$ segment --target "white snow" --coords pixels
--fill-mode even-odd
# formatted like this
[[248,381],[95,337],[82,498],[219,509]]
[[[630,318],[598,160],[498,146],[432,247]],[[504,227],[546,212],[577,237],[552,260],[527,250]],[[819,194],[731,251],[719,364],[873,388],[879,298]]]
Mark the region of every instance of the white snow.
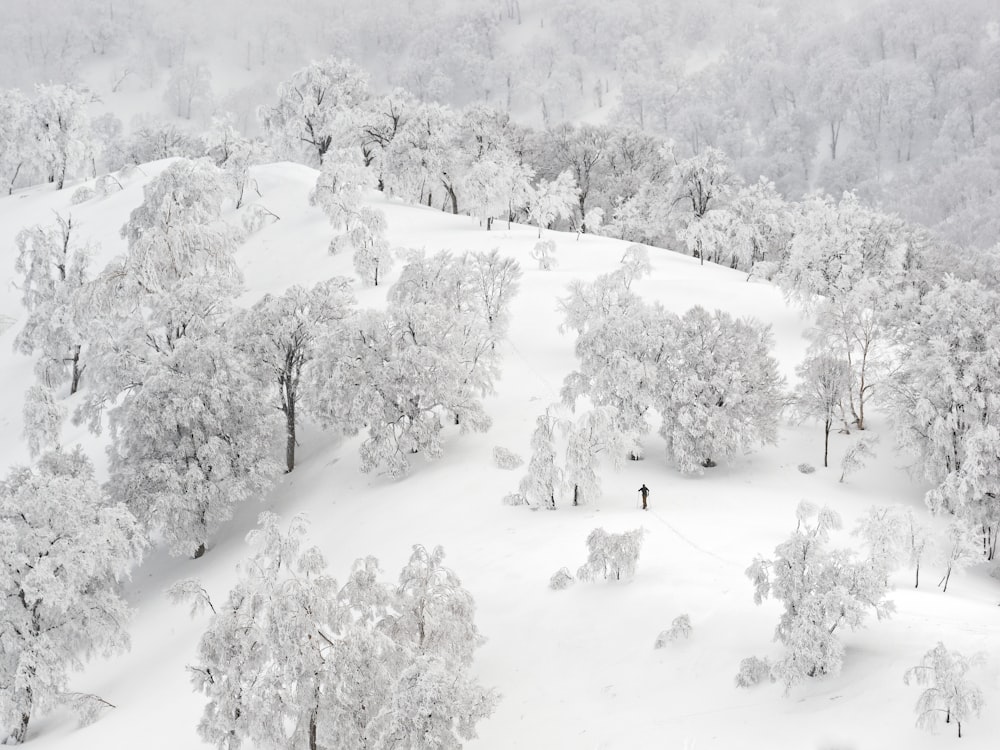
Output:
[[[930,749],[954,741],[950,725],[937,737],[914,727],[918,688],[903,686],[902,674],[939,640],[964,653],[987,651],[989,665],[973,675],[984,691],[986,712],[963,726],[963,749],[995,747],[1000,733],[1000,585],[983,566],[953,577],[947,595],[935,587],[941,567],[927,563],[916,591],[908,568],[894,576],[895,617],[841,637],[848,647],[843,672],[782,693],[780,684],[737,689],[733,678],[743,657],[778,655],[772,638],[781,605],[755,606],[745,570],[756,553],[770,556],[795,526],[794,507],[804,498],[836,508],[849,530],[870,505],[897,503],[923,510],[924,486],[908,478],[903,457],[896,455],[884,414],[872,415],[871,431],[882,436],[877,459],[839,484],[839,460],[854,436],[831,435],[831,468],[823,470],[821,425],[783,426],[777,444],[694,477],[683,477],[664,461],[659,437],[646,438],[646,460],[601,472],[605,496],[593,505],[539,512],[501,505],[502,495],[515,490],[522,470],[502,471],[492,463],[493,446],[502,445],[526,457],[535,417],[558,398],[562,379],[574,366],[573,335],[560,333],[556,302],[572,278],[590,279],[617,266],[626,244],[605,238],[548,232],[557,244],[557,269],[541,272],[528,256],[538,238],[536,228],[497,224],[487,233],[474,219],[391,202],[374,193],[371,200],[386,213],[393,246],[460,251],[495,248],[519,259],[524,269],[496,394],[485,401],[494,426],[486,435],[449,435],[441,461],[415,464],[410,476],[398,481],[358,472],[357,437],[341,442],[311,426],[303,430],[298,465],[261,503],[247,503],[200,561],[171,558],[156,550],[134,574],[126,592],[136,611],[129,655],[95,662],[72,680],[72,689],[99,694],[117,707],[84,729],[61,711],[32,720],[28,745],[38,750],[174,749],[202,747],[195,730],[205,700],[192,691],[186,672],[206,620],[168,602],[164,590],[180,579],[197,576],[214,596],[223,597],[235,579],[235,565],[248,551],[242,540],[262,510],[309,515],[311,534],[342,581],[354,559],[373,553],[390,576],[404,564],[414,543],[445,546],[448,562],[477,600],[477,624],[488,639],[473,667],[482,684],[498,688],[504,698],[469,748],[697,748]],[[281,218],[249,238],[239,252],[250,303],[262,294],[340,274],[354,277],[350,257],[326,254],[332,231],[321,211],[306,202],[317,172],[299,165],[279,164],[255,169],[264,205]],[[759,318],[772,326],[781,370],[790,380],[805,351],[805,319],[785,304],[779,291],[744,274],[653,249],[653,274],[633,288],[679,313],[695,304]],[[142,198],[142,186],[165,165],[145,165],[118,194],[70,207],[71,186],[59,193],[44,185],[0,200],[0,316],[23,317],[13,271],[14,236],[20,227],[71,212],[81,231],[103,246],[94,268],[125,249],[118,230]],[[585,536],[597,525],[615,533],[642,525],[648,531],[635,578],[626,582],[577,584],[562,592],[548,589],[549,577],[563,565],[575,570],[586,558]],[[0,471],[28,459],[21,432],[21,400],[32,379],[31,360],[11,351],[20,320],[0,336]],[[683,612],[690,615],[692,634],[654,651],[655,637]],[[65,442],[80,442],[100,465],[104,440],[69,424]],[[356,290],[362,305],[380,305],[386,288]],[[650,511],[637,510],[637,486],[650,486]],[[812,475],[797,471],[803,461],[819,467]],[[854,542],[845,532],[836,542]]]

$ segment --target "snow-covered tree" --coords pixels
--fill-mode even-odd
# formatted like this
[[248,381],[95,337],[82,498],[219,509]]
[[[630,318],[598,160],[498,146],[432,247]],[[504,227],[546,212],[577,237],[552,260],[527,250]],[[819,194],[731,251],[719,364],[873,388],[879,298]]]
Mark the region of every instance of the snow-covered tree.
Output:
[[931,531],[927,524],[918,519],[912,508],[907,511],[904,522],[904,532],[905,548],[908,554],[910,564],[914,566],[915,572],[915,588],[919,588],[919,579],[921,562],[931,542]]
[[206,137],[206,146],[208,154],[229,177],[234,188],[235,200],[235,208],[239,210],[244,204],[248,188],[260,194],[256,182],[250,175],[251,167],[267,162],[271,156],[270,150],[262,141],[243,136],[235,127],[234,118],[231,114],[224,117],[213,118],[212,126]]
[[945,723],[956,722],[958,738],[962,738],[962,722],[973,716],[979,716],[984,705],[984,700],[981,689],[967,677],[967,673],[973,668],[984,663],[984,655],[978,653],[969,658],[956,651],[949,651],[941,641],[936,646],[924,655],[920,664],[907,670],[904,676],[904,683],[908,685],[913,681],[920,686],[928,686],[921,694],[915,707],[918,727],[933,731],[938,727],[943,716]]
[[658,635],[654,644],[654,648],[663,648],[669,643],[677,640],[682,637],[686,639],[689,638],[692,628],[689,615],[683,614],[677,617],[673,620],[669,629],[663,631]]
[[371,171],[362,164],[359,156],[346,149],[335,149],[327,154],[319,173],[315,187],[310,196],[310,202],[320,207],[329,218],[331,223],[335,229],[349,231],[358,219],[362,207],[365,192],[374,187],[374,177]]
[[523,274],[520,264],[513,258],[500,256],[499,249],[495,248],[488,252],[477,252],[468,254],[465,258],[478,301],[485,316],[487,327],[496,340],[505,338],[509,324],[509,309],[511,301],[520,288],[520,280]]
[[941,544],[946,571],[938,585],[946,593],[952,572],[959,571],[983,561],[982,541],[976,529],[960,519],[955,519],[948,525],[943,543]]
[[660,433],[666,441],[667,456],[685,473],[698,472],[715,464],[716,459],[728,458],[757,444],[774,442],[781,405],[781,380],[771,351],[771,329],[752,320],[736,320],[721,310],[711,314],[697,305],[686,313],[678,323],[676,350],[660,360],[660,376],[655,398],[657,408],[663,418]]
[[804,202],[788,250],[788,258],[776,278],[788,298],[798,301],[806,310],[813,310],[819,297],[834,301],[853,290],[862,282],[871,283],[890,279],[901,271],[905,258],[905,227],[898,217],[881,213],[862,204],[855,194],[846,192],[838,202],[828,196],[817,196]]
[[48,448],[59,449],[61,430],[67,414],[67,409],[57,401],[51,389],[41,385],[35,384],[29,388],[25,395],[23,411],[24,433],[31,457],[35,457]]
[[[690,158],[675,162],[670,174],[670,182],[675,195],[674,202],[689,208],[691,212],[684,224],[686,232],[697,238],[709,212],[727,199],[738,181],[731,162],[725,154],[718,149],[710,147]],[[704,264],[705,248],[696,242],[695,250]]]
[[591,581],[600,576],[606,579],[619,580],[634,576],[644,537],[646,533],[645,529],[639,528],[620,533],[610,533],[601,528],[595,528],[588,536],[586,542],[589,550],[588,561],[578,569],[577,578],[582,581]]
[[88,269],[92,248],[78,242],[72,219],[57,215],[57,227],[36,226],[20,230],[15,239],[18,253],[14,269],[22,275],[22,302],[28,312],[27,321],[15,340],[16,350],[28,355],[40,350],[41,356],[36,365],[36,372],[40,381],[51,388],[69,380],[71,395],[78,390],[85,366],[81,358],[84,342],[84,331],[87,324],[83,288],[88,280]]
[[127,650],[129,609],[120,595],[119,585],[139,559],[145,543],[134,518],[123,505],[110,503],[95,480],[89,460],[78,449],[72,453],[46,453],[35,468],[14,468],[0,484],[0,588],[4,613],[0,626],[0,719],[10,742],[23,743],[31,720],[54,705],[68,704],[93,717],[103,702],[96,696],[75,696],[67,691],[68,673],[82,669],[85,661],[95,654],[109,655]]
[[201,108],[209,104],[212,98],[211,72],[208,66],[203,63],[187,63],[173,68],[167,83],[164,98],[174,111],[177,117],[191,120],[193,115]]
[[787,647],[784,656],[772,665],[772,675],[784,682],[787,691],[807,678],[839,673],[845,649],[834,634],[842,625],[855,629],[860,628],[872,608],[880,620],[895,611],[893,604],[885,599],[886,583],[884,574],[866,561],[857,561],[847,550],[828,550],[830,531],[841,528],[841,519],[837,513],[826,507],[819,509],[803,500],[797,508],[798,526],[789,539],[775,548],[776,557],[772,560],[756,557],[746,573],[754,584],[754,600],[759,606],[768,596],[782,601],[785,608],[775,632],[775,639]]
[[145,525],[161,531],[172,552],[202,555],[211,533],[231,515],[236,504],[266,488],[279,468],[273,457],[274,439],[281,429],[278,416],[223,326],[233,297],[241,291],[241,276],[233,258],[238,234],[220,218],[228,190],[224,174],[207,162],[177,161],[146,186],[144,203],[133,211],[122,233],[129,240],[127,256],[111,264],[95,282],[93,296],[100,313],[94,327],[92,386],[78,416],[89,418],[92,429],[100,429],[102,410],[111,405],[110,494],[126,502]]
[[562,172],[552,181],[541,179],[535,187],[530,192],[528,202],[528,214],[531,220],[538,228],[538,237],[541,238],[543,229],[548,228],[553,222],[570,217],[577,202],[580,191],[571,172],[567,170]]
[[145,186],[143,203],[132,212],[121,233],[129,245],[123,272],[132,285],[132,294],[157,294],[178,287],[200,275],[217,277],[235,285],[241,284],[241,275],[233,257],[240,233],[221,219],[223,205],[232,195],[226,174],[208,161],[182,159],[174,162],[155,179]]
[[461,119],[459,115],[449,108],[438,104],[422,104],[415,108],[391,141],[385,155],[383,178],[386,190],[407,200],[432,206],[435,195],[446,197],[441,206],[446,206],[456,215],[459,211],[459,195],[467,168],[467,158],[459,144]]
[[18,178],[27,171],[34,156],[35,142],[31,132],[31,105],[28,97],[18,89],[0,89],[0,188],[7,194],[12,193]]
[[322,553],[315,547],[304,548],[305,522],[297,517],[286,534],[281,532],[274,514],[262,514],[260,528],[248,537],[258,550],[240,569],[240,580],[225,602],[216,606],[198,581],[185,581],[171,592],[179,599],[193,599],[196,607],[208,607],[213,614],[199,646],[200,664],[192,669],[194,685],[209,698],[198,732],[221,749],[235,750],[247,743],[262,747],[364,747],[385,750],[395,746],[459,748],[461,740],[475,738],[475,723],[491,714],[499,698],[494,691],[482,687],[467,674],[476,647],[483,641],[474,623],[474,601],[455,574],[443,566],[444,551],[439,547],[432,552],[417,544],[396,588],[379,580],[378,561],[371,557],[358,560],[342,588],[328,573]]
[[908,520],[899,507],[887,506],[872,506],[858,522],[853,533],[861,538],[868,550],[868,558],[874,567],[883,570],[886,578],[899,567],[907,546]]
[[93,147],[87,109],[93,98],[87,91],[66,84],[36,85],[36,96],[32,104],[32,131],[37,142],[36,147],[38,156],[50,182],[54,182],[59,190],[63,188],[67,178],[80,169],[90,164]]
[[625,441],[617,429],[617,421],[611,407],[598,407],[582,413],[574,422],[567,421],[564,426],[566,437],[565,464],[563,479],[575,505],[592,502],[601,496],[601,484],[598,471],[601,455],[608,456],[613,466],[619,468],[625,453]]
[[272,107],[262,106],[258,113],[265,131],[274,141],[295,152],[302,148],[309,154],[311,163],[321,165],[330,148],[349,148],[361,142],[358,124],[362,107],[369,98],[367,76],[362,70],[348,60],[329,57],[312,63],[292,74],[291,78],[278,86],[278,103]]
[[845,452],[841,460],[841,466],[842,472],[839,481],[843,482],[848,475],[864,467],[868,460],[875,457],[873,446],[878,443],[878,436],[867,435],[858,438]]
[[277,385],[277,405],[285,419],[285,457],[286,473],[294,470],[299,406],[303,396],[302,381],[303,372],[315,355],[318,346],[326,348],[343,346],[344,331],[354,303],[348,280],[337,277],[317,284],[309,289],[294,285],[279,296],[267,294],[230,326],[237,347],[245,350],[249,361],[260,378],[270,386]]
[[532,434],[530,445],[531,453],[526,473],[519,485],[519,493],[537,507],[543,507],[551,510],[556,508],[556,491],[561,482],[562,472],[557,463],[557,455],[555,445],[555,432],[558,421],[549,409],[536,419],[536,427]]
[[[320,367],[312,373],[316,391],[321,394],[333,386],[324,381],[353,384],[347,397],[349,422],[356,429],[367,428],[368,437],[361,445],[362,468],[365,472],[384,464],[393,476],[403,475],[409,468],[408,455],[419,452],[429,459],[440,457],[443,449],[441,438],[445,419],[459,425],[461,431],[485,431],[491,423],[480,398],[492,390],[498,367],[495,340],[488,330],[484,311],[477,307],[472,283],[466,283],[462,294],[454,294],[456,287],[436,287],[433,280],[439,276],[426,276],[423,272],[438,269],[455,280],[459,264],[439,258],[426,260],[417,255],[404,268],[399,280],[390,290],[390,307],[384,312],[371,311],[356,318],[350,332],[350,361],[346,366],[340,357],[319,356]],[[331,411],[322,404],[341,402],[340,397],[327,400],[319,396],[321,420],[331,420]],[[327,376],[347,366],[349,371],[346,380]]]
[[650,431],[649,419],[658,392],[661,363],[668,353],[676,350],[676,317],[655,305],[645,305],[636,294],[628,289],[631,277],[627,267],[620,271],[600,276],[590,284],[575,282],[570,285],[570,295],[559,302],[565,316],[564,327],[579,332],[575,348],[579,362],[578,369],[566,377],[562,391],[562,401],[571,408],[581,396],[587,396],[593,405],[611,407],[615,416],[617,429],[625,438],[634,459],[641,455],[638,439]]
[[902,360],[893,384],[893,413],[898,441],[912,455],[919,473],[937,486],[925,498],[932,511],[956,513],[968,523],[982,526],[986,554],[995,549],[1000,520],[1000,479],[996,467],[996,441],[1000,435],[1000,405],[997,401],[1000,346],[994,329],[981,323],[1000,310],[1000,295],[973,281],[967,282],[948,277],[940,287],[927,292],[904,326]]
[[800,379],[795,390],[795,409],[800,416],[816,418],[822,422],[824,431],[824,467],[828,467],[829,436],[834,423],[840,413],[849,383],[849,368],[846,362],[828,353],[818,352],[811,355],[797,367],[796,371]]
[[557,261],[555,257],[556,251],[556,245],[555,240],[538,240],[530,253],[530,257],[538,263],[539,270],[551,270],[557,265]]

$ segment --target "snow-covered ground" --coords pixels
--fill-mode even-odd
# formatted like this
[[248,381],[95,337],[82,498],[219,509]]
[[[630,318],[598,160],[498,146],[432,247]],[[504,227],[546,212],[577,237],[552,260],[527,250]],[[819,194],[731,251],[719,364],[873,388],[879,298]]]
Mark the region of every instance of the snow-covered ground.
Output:
[[[1000,586],[984,566],[954,577],[946,594],[935,588],[940,566],[928,565],[916,591],[911,569],[895,574],[895,616],[843,637],[847,650],[843,673],[795,688],[786,697],[778,684],[740,690],[733,682],[741,658],[780,654],[772,638],[781,604],[755,606],[745,570],[757,553],[769,556],[795,527],[795,507],[803,498],[839,511],[848,530],[872,504],[899,504],[920,509],[925,487],[909,478],[883,415],[873,414],[870,429],[881,437],[877,460],[840,483],[839,459],[853,437],[832,435],[831,468],[822,469],[822,429],[818,424],[783,425],[777,444],[693,477],[680,476],[663,458],[658,436],[647,437],[645,460],[602,470],[604,496],[592,505],[539,512],[501,505],[501,497],[516,488],[521,472],[496,469],[491,452],[498,444],[526,456],[534,419],[558,397],[562,379],[574,366],[573,335],[560,333],[556,302],[572,279],[589,279],[616,268],[626,245],[611,239],[551,232],[557,244],[558,268],[541,272],[529,258],[538,230],[517,226],[485,232],[475,220],[371,198],[386,213],[393,245],[438,250],[492,249],[519,259],[525,271],[504,356],[503,376],[485,406],[495,422],[486,435],[449,435],[441,461],[417,464],[402,480],[358,472],[357,438],[339,442],[314,427],[303,430],[298,466],[261,502],[247,503],[197,562],[152,552],[126,589],[135,611],[130,654],[93,663],[73,680],[72,688],[98,694],[117,707],[84,729],[62,712],[34,719],[28,745],[39,750],[170,749],[201,747],[195,728],[205,700],[192,691],[186,670],[206,621],[169,602],[164,591],[179,579],[197,576],[217,598],[227,593],[259,511],[308,515],[311,534],[342,581],[356,557],[373,554],[392,577],[417,543],[445,546],[448,562],[477,600],[479,628],[488,639],[473,667],[481,682],[502,692],[502,702],[468,748],[706,748],[927,749],[956,741],[950,726],[936,736],[914,728],[918,688],[904,686],[902,676],[939,640],[964,653],[987,651],[989,664],[975,673],[988,705],[982,717],[964,724],[962,748],[993,748],[1000,733]],[[305,167],[281,163],[256,169],[260,199],[280,220],[251,236],[239,251],[250,303],[265,292],[353,273],[350,257],[326,254],[331,231],[323,213],[306,202],[317,173]],[[654,249],[652,275],[633,288],[679,313],[696,304],[762,319],[773,327],[776,356],[789,380],[805,351],[805,321],[770,284],[747,280],[744,274]],[[163,163],[143,166],[119,193],[71,207],[72,186],[58,194],[45,185],[0,200],[0,316],[22,317],[13,267],[17,229],[71,212],[79,231],[100,245],[94,266],[125,250],[118,231],[142,198],[142,186],[163,168]],[[550,575],[564,565],[573,570],[586,560],[585,536],[596,526],[615,532],[643,526],[648,532],[635,578],[626,582],[579,584],[558,593],[547,588]],[[31,361],[11,350],[20,321],[0,336],[0,471],[29,459],[21,438],[21,399],[32,378]],[[654,651],[655,637],[683,612],[691,616],[691,636]],[[104,440],[68,424],[64,442],[80,442],[100,462]],[[381,305],[385,288],[357,288],[361,305]],[[652,489],[649,512],[638,509],[636,489],[643,482]],[[804,461],[821,467],[809,475],[796,469]],[[835,542],[853,543],[846,531]]]

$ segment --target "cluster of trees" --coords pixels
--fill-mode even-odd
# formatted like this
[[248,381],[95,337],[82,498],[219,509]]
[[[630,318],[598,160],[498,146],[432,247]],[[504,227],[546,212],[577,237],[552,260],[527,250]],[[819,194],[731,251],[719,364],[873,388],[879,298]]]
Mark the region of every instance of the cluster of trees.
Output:
[[395,585],[379,580],[379,562],[371,556],[356,561],[343,587],[330,575],[320,549],[304,546],[305,522],[297,517],[284,534],[274,514],[262,514],[259,528],[247,538],[257,549],[241,568],[239,579],[224,601],[214,602],[199,582],[189,579],[171,589],[176,599],[193,601],[193,611],[208,610],[212,615],[198,647],[198,664],[190,668],[195,688],[208,697],[198,734],[221,749],[234,750],[242,746],[323,748],[348,746],[378,750],[395,747],[460,748],[462,739],[474,739],[476,722],[492,714],[500,695],[480,685],[468,672],[476,648],[484,641],[474,622],[475,603],[457,576],[443,564],[444,550],[415,546]]
[[[3,649],[8,672],[0,699],[3,722],[21,742],[33,711],[63,700],[90,716],[102,705],[97,697],[65,693],[66,672],[95,650],[109,653],[127,646],[126,614],[116,588],[151,538],[163,539],[173,554],[203,555],[212,536],[242,501],[261,496],[282,469],[277,458],[282,437],[286,472],[295,468],[298,422],[304,414],[345,434],[368,430],[361,447],[363,471],[385,467],[394,477],[405,473],[412,455],[440,456],[444,427],[453,422],[461,432],[490,426],[481,402],[500,372],[499,344],[507,333],[510,300],[519,287],[520,265],[497,252],[408,254],[383,310],[358,310],[347,278],[335,278],[264,297],[247,310],[234,305],[244,286],[234,254],[244,234],[230,214],[247,183],[207,160],[179,159],[144,186],[144,200],[122,229],[128,251],[91,276],[89,247],[80,243],[71,218],[23,230],[17,238],[27,320],[15,343],[19,351],[38,354],[38,383],[30,389],[25,407],[26,430],[33,453],[43,453],[35,469],[17,469],[0,486],[0,521],[8,585]],[[326,674],[344,676],[338,659],[382,662],[383,687],[359,695],[336,722],[304,730],[315,746],[316,732],[340,735],[379,699],[385,702],[358,731],[374,748],[431,735],[445,747],[473,734],[474,722],[491,712],[496,697],[462,676],[476,642],[469,595],[441,564],[442,551],[417,548],[397,590],[373,583],[374,561],[366,561],[343,590],[331,590],[324,647],[311,635],[315,658],[332,660]],[[108,481],[101,487],[82,453],[64,454],[59,448],[66,393],[76,393],[76,419],[110,432]],[[282,548],[268,547],[247,570],[259,575],[273,562],[274,577],[256,582],[274,592],[283,590],[285,573],[318,575],[312,551],[297,570],[292,542],[278,534],[271,518],[261,534]],[[283,727],[260,716],[247,738]],[[228,142],[228,161],[240,162],[238,142]],[[228,746],[231,730],[206,736]],[[235,722],[250,703],[219,721]],[[341,689],[309,683],[331,697]]]
[[224,214],[237,199],[236,180],[208,161],[177,160],[145,187],[145,199],[122,230],[129,251],[91,278],[87,269],[88,248],[79,245],[70,218],[55,226],[27,228],[17,237],[28,321],[16,340],[21,352],[38,352],[39,385],[29,390],[25,430],[37,451],[58,444],[63,409],[56,391],[68,382],[70,392],[81,391],[75,416],[96,431],[110,427],[110,495],[130,508],[149,530],[161,533],[175,552],[201,555],[210,536],[244,499],[262,494],[280,470],[276,457],[283,432],[285,471],[294,470],[298,421],[305,412],[324,425],[348,434],[368,430],[361,448],[364,471],[385,467],[394,477],[406,473],[412,453],[434,458],[442,454],[442,431],[449,422],[463,430],[485,430],[490,424],[480,399],[491,391],[500,366],[498,344],[507,333],[509,302],[519,287],[520,266],[498,252],[409,254],[383,311],[357,310],[349,279],[337,278],[263,297],[248,310],[233,305],[244,287],[233,255],[243,234]]
[[[745,572],[754,585],[754,600],[758,605],[768,598],[778,599],[785,605],[773,638],[786,648],[779,660],[750,657],[741,663],[736,685],[747,687],[767,679],[784,683],[786,692],[807,679],[840,672],[845,651],[836,631],[861,628],[872,611],[880,620],[891,615],[895,605],[886,599],[890,575],[906,560],[915,567],[918,586],[920,565],[930,543],[936,541],[910,508],[906,513],[897,508],[873,507],[853,531],[862,540],[863,554],[844,549],[829,549],[830,533],[841,528],[841,519],[835,511],[802,501],[796,512],[798,523],[792,535],[775,549],[774,560],[757,556]],[[942,720],[956,723],[959,738],[963,720],[979,714],[984,702],[981,690],[967,678],[968,670],[985,662],[983,653],[968,658],[939,644],[924,655],[920,664],[906,671],[904,681],[926,686],[917,703],[917,726],[933,730]],[[952,523],[939,542],[946,569],[945,584],[954,566],[969,564],[977,558],[976,551]]]

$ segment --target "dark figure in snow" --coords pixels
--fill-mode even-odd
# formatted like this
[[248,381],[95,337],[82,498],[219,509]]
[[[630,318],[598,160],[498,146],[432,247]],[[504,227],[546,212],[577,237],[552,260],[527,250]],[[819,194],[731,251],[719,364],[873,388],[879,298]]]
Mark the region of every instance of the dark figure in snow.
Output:
[[647,499],[650,491],[648,487],[644,483],[638,490],[640,494],[642,501],[642,509],[647,511]]

